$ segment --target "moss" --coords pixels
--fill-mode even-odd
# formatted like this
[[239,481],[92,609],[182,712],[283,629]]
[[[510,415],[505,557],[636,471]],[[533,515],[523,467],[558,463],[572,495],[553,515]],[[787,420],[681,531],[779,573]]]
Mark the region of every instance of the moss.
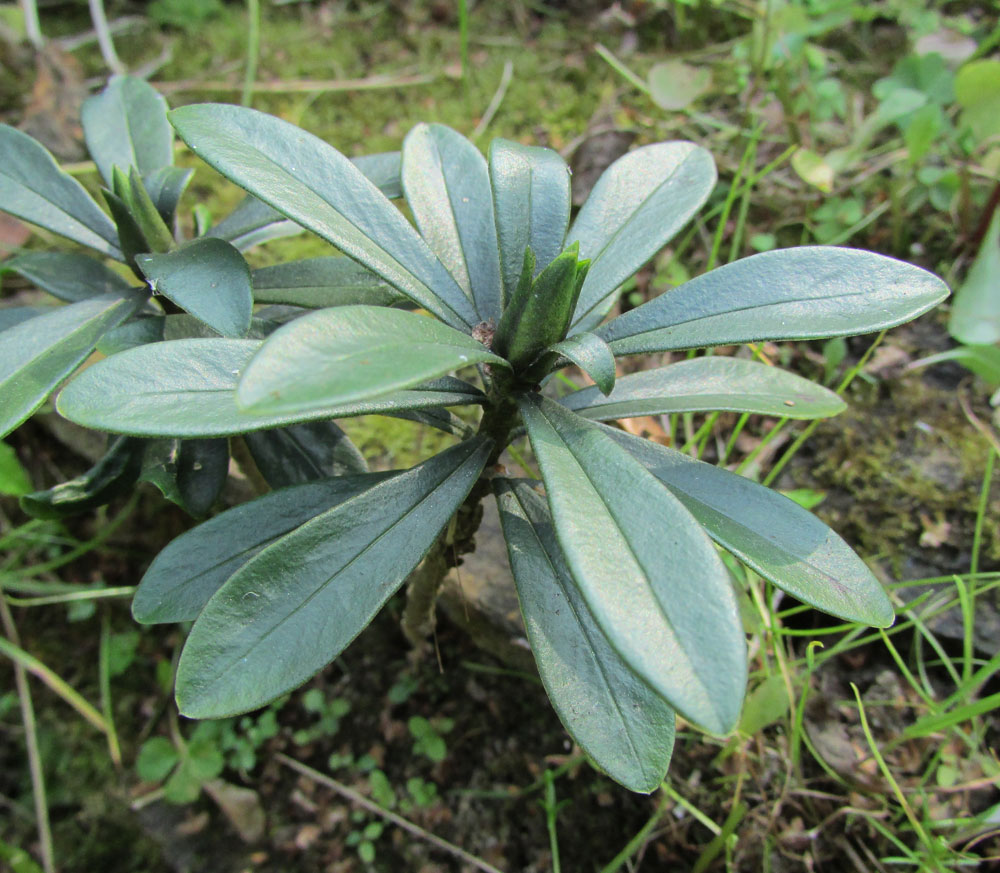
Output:
[[[861,554],[887,562],[896,578],[913,577],[908,568],[919,564],[937,567],[944,573],[968,571],[968,544],[972,542],[983,472],[990,447],[964,417],[953,391],[913,378],[860,387],[854,391],[848,411],[818,428],[809,443],[808,456],[798,457],[795,476],[820,489],[831,489],[828,499],[818,510]],[[994,524],[984,525],[981,565],[986,569],[1000,560],[1000,536]],[[1000,483],[994,481],[986,518],[996,518],[1000,512]],[[944,522],[940,544],[923,536]]]
[[362,453],[373,469],[379,470],[410,467],[443,450],[454,442],[454,438],[444,432],[406,420],[384,416],[364,416],[358,418],[346,419],[338,422]]

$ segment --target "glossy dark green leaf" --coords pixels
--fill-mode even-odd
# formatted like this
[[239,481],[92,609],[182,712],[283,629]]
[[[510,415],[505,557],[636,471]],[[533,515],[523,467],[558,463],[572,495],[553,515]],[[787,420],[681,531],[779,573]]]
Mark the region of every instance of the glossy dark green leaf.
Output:
[[428,317],[400,310],[357,305],[314,311],[280,328],[268,339],[242,372],[237,390],[237,403],[246,411],[302,411],[366,400],[414,385],[476,363],[507,364],[470,336]]
[[161,342],[164,338],[164,331],[166,319],[162,316],[151,316],[132,319],[107,332],[97,344],[97,350],[106,357],[117,354],[128,349],[154,342]]
[[532,249],[526,251],[521,278],[495,332],[492,347],[518,370],[527,367],[544,349],[564,339],[575,303],[587,273],[588,262],[579,262],[575,246],[558,256],[533,279],[529,281],[533,268]]
[[960,342],[966,345],[992,346],[1000,342],[1000,294],[997,289],[1000,272],[1000,209],[994,213],[988,230],[981,240],[979,250],[961,286],[957,289],[952,305],[948,328],[950,334]]
[[392,474],[377,473],[358,476],[348,476],[322,480],[273,492],[224,512],[190,530],[174,540],[158,554],[143,577],[133,600],[132,611],[137,621],[148,624],[193,621],[211,597],[225,581],[263,548],[326,510],[367,490]]
[[0,332],[4,331],[32,318],[49,313],[58,308],[54,306],[6,306],[0,308]]
[[357,156],[351,159],[352,163],[389,199],[397,199],[403,197],[401,174],[401,153],[397,151]]
[[579,300],[573,322],[577,330],[592,330],[613,305],[619,286],[649,260],[694,216],[710,195],[717,179],[713,159],[708,151],[690,142],[663,142],[641,147],[619,158],[601,175],[566,236],[568,242],[579,241],[581,256],[593,262]]
[[135,264],[136,255],[148,252],[151,248],[141,228],[131,212],[129,205],[120,197],[108,189],[101,189],[101,194],[114,221],[117,230],[119,246],[122,252],[121,260],[138,274]]
[[616,367],[614,357],[609,347],[595,334],[584,332],[573,336],[550,347],[536,364],[532,366],[528,379],[537,372],[540,378],[560,365],[561,361],[568,360],[585,372],[595,383],[598,389],[605,395],[610,394],[615,387],[616,377]]
[[8,272],[17,273],[43,290],[64,301],[74,302],[105,293],[116,293],[120,295],[132,287],[128,281],[93,258],[73,253],[32,251],[20,254],[0,264],[0,274]]
[[654,792],[664,779],[674,743],[674,712],[637,676],[607,640],[579,592],[561,553],[546,501],[529,484],[498,478],[492,480],[500,508],[500,516],[528,638],[548,697],[571,737],[604,772],[628,789],[646,793]]
[[329,477],[367,472],[367,464],[360,452],[343,431],[332,421],[325,420],[294,425],[286,428],[266,430],[249,433],[243,437],[261,474],[272,488],[281,488]]
[[102,92],[84,102],[81,112],[82,125],[88,149],[106,183],[111,186],[113,166],[125,169],[135,167],[143,176],[173,164],[173,134],[166,116],[167,104],[163,97],[144,80],[130,76],[113,76]]
[[170,117],[179,134],[200,157],[236,183],[298,223],[332,243],[348,255],[376,272],[415,302],[454,327],[467,329],[478,323],[476,309],[406,219],[349,159],[321,140],[280,119],[247,108],[217,104],[199,104],[174,110]]
[[802,419],[827,417],[841,413],[847,406],[835,393],[798,375],[759,363],[729,357],[709,356],[679,362],[665,367],[637,372],[620,378],[610,396],[604,396],[595,388],[585,388],[559,399],[561,404],[589,419],[606,420],[681,412],[720,410],[766,414]]
[[569,168],[557,152],[546,148],[525,146],[508,140],[494,139],[489,147],[489,169],[499,246],[504,290],[504,305],[513,295],[519,282],[526,248],[530,247],[535,255],[537,272],[550,264],[562,250],[571,207]]
[[295,414],[287,413],[249,414],[236,407],[235,393],[240,373],[262,344],[260,340],[217,339],[179,340],[140,346],[101,361],[79,374],[58,396],[57,407],[62,415],[82,425],[101,430],[145,436],[203,437],[231,435],[314,420],[380,413],[392,414],[404,411],[482,402],[483,395],[475,387],[456,379],[438,380],[371,400]]
[[365,267],[345,257],[319,257],[285,263],[254,270],[252,276],[254,298],[257,303],[284,304],[316,309],[355,304],[388,306],[407,300],[398,291]]
[[205,238],[193,240],[171,253],[139,255],[135,261],[147,278],[154,293],[168,298],[192,315],[224,336],[235,337],[245,336],[251,325],[253,298],[250,269],[240,252],[231,244],[220,239]]
[[[172,250],[176,245],[172,231],[167,225],[150,196],[138,171],[133,167],[127,174],[116,166],[113,170],[113,191],[127,210],[145,243],[141,251],[165,253]],[[123,238],[119,228],[119,240]]]
[[927,311],[948,296],[948,287],[932,273],[894,259],[862,250],[815,246],[771,251],[738,260],[696,278],[609,322],[597,331],[617,355],[694,348],[763,340],[807,339],[860,334],[897,326]]
[[92,510],[107,503],[133,486],[139,477],[147,441],[132,437],[116,437],[105,455],[89,470],[80,476],[45,491],[34,492],[20,497],[20,504],[23,511],[36,518],[47,519],[60,519]]
[[177,167],[164,167],[144,176],[144,185],[159,214],[168,227],[173,225],[179,202],[193,175],[193,169]]
[[303,228],[270,206],[251,195],[247,195],[229,215],[205,233],[206,237],[224,239],[243,251],[267,241],[301,233]]
[[121,258],[117,232],[114,225],[79,183],[60,169],[49,152],[31,137],[7,125],[0,125],[0,152],[4,157],[0,170],[0,208],[6,212],[112,257]]
[[791,595],[826,612],[845,619],[887,628],[893,621],[893,609],[880,583],[853,550],[834,532],[812,514],[784,496],[734,473],[693,459],[685,454],[607,427],[605,432],[635,457],[680,500],[714,540],[760,574]]
[[133,314],[143,304],[142,296],[118,297],[110,294],[59,307],[51,312],[20,323],[3,332],[3,340],[0,344],[0,396],[4,397],[0,411],[0,437],[9,433],[41,405],[52,390],[87,358],[102,335]]
[[493,443],[478,437],[459,444],[412,469],[375,486],[311,520],[258,553],[213,595],[193,626],[178,664],[176,696],[180,711],[191,717],[220,717],[254,709],[301,684],[335,658],[369,622],[425,554],[472,487],[483,468]]
[[536,395],[526,395],[519,405],[545,484],[559,542],[576,583],[595,620],[626,663],[678,712],[712,732],[725,733],[736,724],[746,682],[746,656],[743,632],[729,576],[710,541],[682,503],[598,425],[586,421],[555,402]]
[[168,439],[154,441],[147,450],[140,479],[156,486],[167,499],[175,503],[191,515],[199,518],[206,515],[218,499],[228,477],[229,461],[228,441],[224,439]]
[[485,158],[474,145],[454,130],[439,124],[417,124],[405,138],[402,153],[402,182],[407,201],[422,236],[475,306],[482,320],[498,322],[501,312],[501,287],[500,262],[489,175]]

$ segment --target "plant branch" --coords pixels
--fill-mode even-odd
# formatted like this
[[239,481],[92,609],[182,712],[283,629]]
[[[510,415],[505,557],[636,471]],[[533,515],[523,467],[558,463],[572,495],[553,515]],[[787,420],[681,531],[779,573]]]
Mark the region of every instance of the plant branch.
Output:
[[[33,704],[26,669],[18,660],[14,660],[15,681],[25,730],[25,741],[31,779],[42,863],[45,873],[54,873],[55,867],[52,836],[48,815],[44,775],[38,741]],[[9,608],[4,600],[0,597],[0,616],[7,642],[20,649],[18,634]]]
[[420,839],[433,845],[485,873],[502,873],[498,869],[455,845],[421,828],[415,824],[375,803],[358,792],[322,773],[282,753],[278,753],[274,756],[279,762],[308,778],[330,789],[346,799],[399,827]]

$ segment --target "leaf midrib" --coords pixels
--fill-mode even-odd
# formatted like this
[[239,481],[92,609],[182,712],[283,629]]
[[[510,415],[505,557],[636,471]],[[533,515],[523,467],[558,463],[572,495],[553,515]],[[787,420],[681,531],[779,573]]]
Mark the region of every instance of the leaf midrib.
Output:
[[[221,671],[216,673],[210,683],[205,683],[202,687],[206,689],[219,681],[225,676],[244,658],[260,646],[263,642],[325,590],[338,577],[346,571],[416,510],[438,490],[455,476],[475,453],[474,451],[407,510],[403,513],[388,527],[339,568],[334,575],[329,577],[303,600],[258,638],[236,658],[230,658],[230,663]],[[332,508],[329,512],[338,512],[359,499],[368,495],[384,483],[379,483],[371,489],[363,492]],[[260,552],[252,561],[262,555],[275,544],[271,543]],[[248,562],[238,572],[243,572],[252,562]],[[309,521],[315,521],[327,513],[322,513]]]

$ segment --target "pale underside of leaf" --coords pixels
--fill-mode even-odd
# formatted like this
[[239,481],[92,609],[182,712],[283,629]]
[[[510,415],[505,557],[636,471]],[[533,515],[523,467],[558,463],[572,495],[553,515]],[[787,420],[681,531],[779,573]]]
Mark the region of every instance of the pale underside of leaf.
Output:
[[261,345],[261,340],[221,339],[178,340],[143,345],[115,355],[86,369],[58,395],[57,407],[62,415],[80,424],[97,429],[140,436],[212,437],[231,435],[307,421],[476,403],[482,401],[482,393],[458,379],[447,379],[382,396],[374,400],[299,413],[249,414],[236,405],[236,389],[241,371]]
[[712,731],[725,733],[736,723],[746,680],[745,647],[734,596],[725,570],[709,540],[684,508],[657,480],[602,433],[598,425],[588,423],[552,401],[529,395],[519,405],[544,479],[558,538],[574,579],[599,625],[626,662],[656,691],[685,716]]
[[802,419],[825,417],[841,413],[847,406],[835,393],[795,374],[762,364],[730,357],[710,356],[675,363],[662,368],[637,372],[621,378],[610,395],[604,396],[594,388],[586,388],[560,398],[560,403],[588,419],[603,420],[683,412],[718,410],[758,413]]
[[698,277],[601,326],[597,331],[617,355],[685,349],[766,340],[807,339],[858,334],[894,327],[923,313],[948,296],[948,287],[933,274],[903,262],[869,252],[842,248],[816,246],[771,251],[738,260]]
[[262,550],[215,593],[192,628],[178,666],[177,699],[182,713],[195,717],[223,717],[256,708],[301,684],[337,656],[367,624],[418,563],[479,476],[493,443],[473,438],[334,507]]
[[674,717],[672,709],[629,668],[604,636],[574,584],[557,545],[546,501],[527,484],[494,478],[494,487],[501,510],[501,520],[526,628],[545,689],[568,732],[603,771],[630,790],[649,793],[659,786],[667,770],[674,739]]
[[788,593],[826,612],[845,619],[885,627],[893,623],[893,609],[880,583],[856,553],[833,531],[812,514],[784,496],[733,473],[690,458],[684,454],[608,427],[604,430],[675,494],[713,539],[761,575]]

